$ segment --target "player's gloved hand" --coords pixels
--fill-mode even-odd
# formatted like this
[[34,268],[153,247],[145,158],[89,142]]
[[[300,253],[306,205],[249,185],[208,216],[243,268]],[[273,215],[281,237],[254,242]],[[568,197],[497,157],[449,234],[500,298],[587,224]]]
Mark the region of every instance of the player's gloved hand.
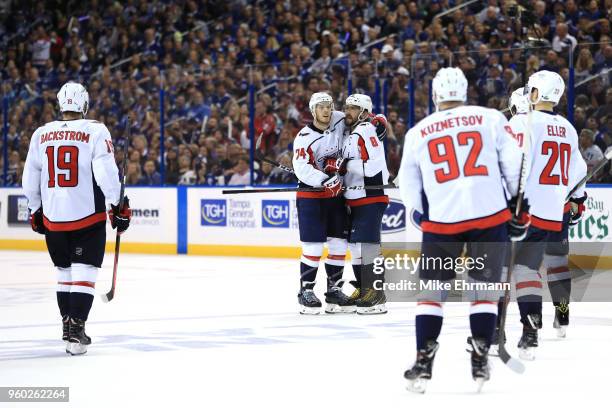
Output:
[[322,185],[325,189],[326,192],[330,193],[332,197],[336,197],[342,193],[342,182],[338,176],[339,175],[334,175],[332,176],[331,176],[322,183]]
[[33,231],[44,235],[45,233],[45,228],[43,220],[43,210],[41,206],[37,211],[31,214],[30,215],[30,221],[31,227]]
[[128,229],[130,223],[131,217],[131,210],[129,204],[129,200],[127,196],[124,199],[123,207],[120,210],[118,205],[111,205],[111,210],[108,211],[109,218],[113,229],[117,228],[118,234],[121,234]]
[[376,132],[377,136],[380,141],[384,140],[387,134],[387,120],[384,114],[378,114],[371,119],[370,123],[376,128]]
[[587,195],[585,191],[584,196],[579,198],[573,197],[569,199],[570,207],[570,216],[569,225],[572,226],[577,225],[583,215],[585,208],[584,202],[587,200]]
[[524,198],[521,206],[520,213],[516,216],[517,198],[515,195],[508,203],[508,207],[511,211],[512,217],[508,224],[508,233],[511,241],[519,241],[525,238],[531,221],[531,217],[529,213],[529,207],[528,200]]
[[346,166],[347,168],[347,160],[343,158],[326,158],[325,163],[324,172],[329,175],[333,175],[337,173],[341,175],[345,175],[347,171]]

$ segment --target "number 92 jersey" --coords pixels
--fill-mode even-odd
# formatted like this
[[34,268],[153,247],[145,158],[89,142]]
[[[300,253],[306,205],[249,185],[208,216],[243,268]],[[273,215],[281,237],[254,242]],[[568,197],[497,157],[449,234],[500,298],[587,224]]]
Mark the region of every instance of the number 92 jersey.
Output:
[[107,204],[119,204],[120,185],[111,136],[105,125],[93,120],[81,119],[50,122],[36,130],[32,136],[23,174],[23,187],[28,200],[28,208],[33,212],[43,206],[44,223],[49,231],[72,231],[82,229],[106,220],[106,212]]
[[507,119],[496,110],[475,106],[461,106],[456,108],[437,112],[424,119],[406,133],[399,179],[401,196],[406,206],[410,205],[423,214],[421,226],[423,231],[441,234],[458,234],[469,230],[490,228],[504,223],[510,218],[502,177],[505,181],[506,187],[512,196],[516,195],[520,173],[521,152]]

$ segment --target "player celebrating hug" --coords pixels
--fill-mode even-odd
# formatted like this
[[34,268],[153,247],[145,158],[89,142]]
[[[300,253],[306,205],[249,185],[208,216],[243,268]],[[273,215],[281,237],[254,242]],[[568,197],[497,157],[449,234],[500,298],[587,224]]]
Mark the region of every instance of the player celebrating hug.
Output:
[[63,324],[63,340],[67,342],[66,352],[73,355],[85,353],[92,340],[85,334],[85,324],[92,305],[98,271],[103,261],[106,239],[106,208],[110,207],[109,215],[113,227],[121,233],[129,227],[131,213],[127,196],[123,208],[119,208],[120,185],[117,167],[115,161],[111,136],[105,125],[94,120],[85,119],[89,103],[88,93],[81,84],[69,82],[63,85],[57,96],[62,117],[37,129],[32,136],[23,174],[23,186],[31,213],[31,226],[34,231],[45,235],[46,244],[58,275],[57,300]]
[[331,313],[342,312],[353,312],[355,308],[354,303],[342,291],[338,283],[342,277],[347,246],[346,238],[347,222],[344,199],[342,195],[342,179],[336,174],[329,175],[324,172],[326,157],[337,157],[340,151],[341,136],[344,131],[344,114],[334,110],[332,97],[325,93],[319,92],[312,95],[309,105],[313,118],[313,122],[301,129],[294,141],[293,168],[298,179],[300,187],[325,187],[323,192],[298,192],[296,201],[302,252],[300,267],[300,290],[298,296],[301,314],[318,314],[322,305],[313,290],[320,259],[323,254],[324,245],[327,241],[329,254],[325,264],[327,274],[326,311]]
[[[467,99],[467,80],[459,68],[442,68],[432,82],[433,98],[437,111],[421,121],[406,134],[404,151],[399,175],[400,191],[404,203],[423,214],[421,225],[423,231],[421,252],[424,259],[459,258],[465,246],[467,257],[484,259],[483,268],[473,268],[468,272],[470,280],[477,282],[500,282],[505,249],[509,232],[506,224],[512,216],[507,206],[503,178],[511,196],[517,194],[520,171],[521,153],[506,118],[498,111],[481,107],[463,105]],[[434,358],[439,346],[437,341],[443,322],[443,303],[449,293],[445,291],[428,290],[420,294],[415,321],[417,354],[414,366],[405,372],[409,390],[424,393],[427,381],[431,379]],[[496,303],[499,294],[493,291],[474,291],[470,310],[470,336],[472,376],[480,385],[489,378],[488,353],[495,327],[497,310]],[[439,262],[421,263],[419,276],[422,281],[449,281],[455,278],[455,269],[444,269]],[[514,226],[522,226],[524,212],[511,221]]]
[[[348,239],[356,280],[355,303],[358,314],[375,314],[386,313],[386,301],[384,290],[374,290],[374,281],[385,277],[374,275],[374,259],[380,255],[381,231],[382,218],[389,201],[383,189],[357,190],[346,189],[344,195],[350,211],[349,219],[350,229]],[[379,128],[384,131],[384,118],[377,117],[370,122],[372,103],[369,96],[362,94],[352,94],[345,100],[344,121],[348,131],[343,139],[342,154],[341,158],[330,158],[326,161],[325,172],[329,174],[339,174],[344,176],[344,185],[348,187],[386,185],[389,175],[386,163],[383,141],[384,133],[377,130],[376,124],[383,120]]]
[[583,185],[571,196],[569,204],[565,204],[567,195],[586,174],[587,167],[579,151],[577,133],[572,124],[553,110],[563,95],[565,85],[560,75],[550,71],[539,71],[529,78],[527,86],[527,97],[533,111],[513,116],[511,122],[520,142],[529,143],[528,165],[529,173],[524,195],[530,203],[531,225],[526,237],[517,247],[516,263],[513,273],[516,281],[517,297],[523,328],[523,333],[518,345],[521,359],[535,359],[535,349],[538,345],[538,331],[542,326],[542,282],[538,271],[544,258],[546,262],[549,287],[556,307],[555,324],[560,329],[568,324],[568,308],[571,277],[567,263],[567,237],[569,224],[577,222],[582,214],[586,194]]

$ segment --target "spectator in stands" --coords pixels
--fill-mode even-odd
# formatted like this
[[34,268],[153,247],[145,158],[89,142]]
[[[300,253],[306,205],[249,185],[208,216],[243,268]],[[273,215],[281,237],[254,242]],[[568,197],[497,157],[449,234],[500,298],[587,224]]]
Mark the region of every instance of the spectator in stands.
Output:
[[603,153],[599,147],[594,144],[594,138],[595,136],[593,131],[589,129],[583,129],[580,134],[579,143],[580,141],[580,150],[583,157],[587,164],[587,170],[591,171],[596,164],[604,158]]
[[144,165],[144,173],[138,181],[138,185],[147,186],[157,186],[162,184],[161,174],[156,170],[155,162],[152,160],[147,160]]
[[243,156],[238,159],[236,166],[232,170],[232,174],[227,184],[230,185],[250,185],[250,174],[249,161],[247,156]]

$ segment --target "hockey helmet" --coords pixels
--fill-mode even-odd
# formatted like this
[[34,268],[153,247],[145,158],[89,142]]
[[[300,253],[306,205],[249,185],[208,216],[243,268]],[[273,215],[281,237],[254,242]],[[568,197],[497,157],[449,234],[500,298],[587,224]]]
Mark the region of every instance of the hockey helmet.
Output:
[[57,95],[60,112],[80,112],[85,116],[88,110],[89,100],[89,96],[87,91],[84,86],[79,83],[71,82],[66,82],[61,88]]

